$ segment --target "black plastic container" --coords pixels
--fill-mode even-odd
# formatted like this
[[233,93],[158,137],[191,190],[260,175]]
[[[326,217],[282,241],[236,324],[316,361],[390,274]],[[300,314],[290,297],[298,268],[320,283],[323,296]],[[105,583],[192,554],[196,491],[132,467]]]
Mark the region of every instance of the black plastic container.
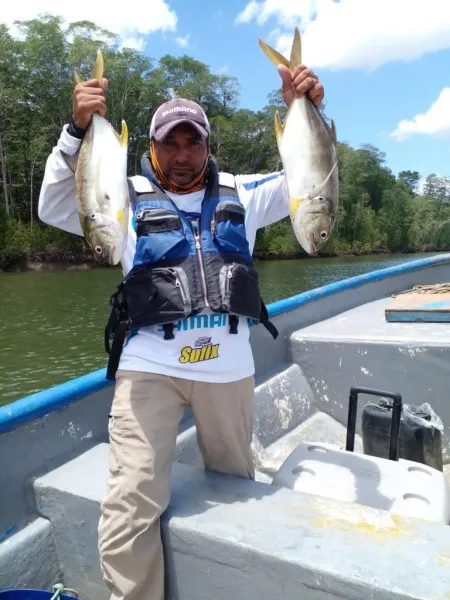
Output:
[[358,398],[359,394],[372,395],[391,398],[393,402],[392,418],[389,423],[387,457],[390,460],[397,461],[399,457],[399,436],[400,422],[402,407],[402,399],[400,394],[372,388],[354,386],[350,388],[348,413],[347,428],[346,451],[354,451],[356,428],[357,412]]
[[[399,433],[398,457],[424,464],[442,471],[443,467],[441,432],[439,428],[434,425],[436,416],[428,403],[419,407],[403,404],[401,413]],[[382,399],[378,404],[370,403],[365,406],[362,412],[362,430],[363,450],[365,454],[385,458],[389,458],[390,439],[393,407],[389,401]]]

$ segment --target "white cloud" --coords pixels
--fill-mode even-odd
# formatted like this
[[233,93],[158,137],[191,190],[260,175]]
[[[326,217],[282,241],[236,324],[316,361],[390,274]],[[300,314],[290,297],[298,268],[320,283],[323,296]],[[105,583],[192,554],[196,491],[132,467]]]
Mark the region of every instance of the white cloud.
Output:
[[176,31],[177,15],[170,7],[167,0],[152,0],[142,3],[138,0],[128,0],[125,11],[122,3],[109,2],[106,11],[102,3],[89,0],[78,0],[74,2],[61,2],[61,0],[19,0],[15,2],[2,2],[2,8],[1,21],[9,25],[15,20],[27,20],[35,18],[41,13],[47,13],[60,16],[68,23],[83,20],[89,20],[101,27],[120,35],[122,47],[126,42],[129,47],[135,47],[141,44],[141,37],[159,31]]
[[190,34],[188,34],[184,37],[177,37],[175,40],[178,45],[184,48],[188,47]]
[[126,48],[133,49],[138,51],[142,51],[145,45],[145,41],[146,41],[144,37],[129,37],[131,38],[124,39],[121,44],[119,48]]
[[418,114],[411,119],[405,119],[399,122],[396,128],[390,135],[399,141],[409,138],[413,135],[419,134],[432,136],[437,138],[450,139],[450,87],[446,87],[441,92],[437,99],[425,113]]
[[288,27],[294,27],[298,24],[299,18],[308,20],[315,10],[316,0],[265,0],[259,1],[255,0],[251,0],[236,18],[236,23],[247,23],[255,20],[260,25],[264,24],[272,17],[276,17],[281,25]]
[[224,65],[217,69],[216,73],[220,75],[223,74],[227,73],[229,70],[229,66],[226,64],[224,64]]
[[302,34],[303,62],[312,68],[357,69],[372,70],[390,61],[412,61],[428,53],[450,48],[450,0],[341,0],[337,2],[333,0],[251,0],[236,18],[237,25],[254,21],[261,25],[272,19],[277,25],[289,29],[276,37],[275,47],[283,54],[289,56],[294,26],[298,25]]

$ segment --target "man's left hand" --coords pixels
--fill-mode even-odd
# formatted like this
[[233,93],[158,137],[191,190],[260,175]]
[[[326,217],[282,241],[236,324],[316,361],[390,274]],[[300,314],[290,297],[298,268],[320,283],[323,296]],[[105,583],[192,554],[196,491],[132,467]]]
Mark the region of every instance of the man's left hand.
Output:
[[318,107],[322,102],[324,97],[324,88],[317,77],[312,70],[303,65],[298,66],[293,73],[289,68],[284,65],[279,65],[277,68],[282,80],[282,90],[284,99],[287,106],[291,104],[295,97],[300,98],[306,93],[312,102]]

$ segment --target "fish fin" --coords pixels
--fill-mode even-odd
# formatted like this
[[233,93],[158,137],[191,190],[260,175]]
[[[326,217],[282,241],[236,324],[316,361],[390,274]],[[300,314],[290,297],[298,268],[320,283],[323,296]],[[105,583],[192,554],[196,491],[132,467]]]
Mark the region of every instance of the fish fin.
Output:
[[293,69],[301,64],[302,56],[301,43],[301,39],[300,32],[297,26],[295,29],[294,37],[291,50],[290,61],[291,68]]
[[117,218],[118,223],[122,225],[124,223],[125,217],[124,208],[123,210],[122,208],[117,211],[116,219]]
[[97,51],[97,55],[96,60],[92,74],[92,79],[97,79],[100,83],[103,77],[104,67],[104,65],[103,56],[101,51],[99,48]]
[[264,52],[273,63],[277,66],[282,64],[291,69],[292,67],[289,61],[277,51],[269,46],[262,40],[259,37],[258,40],[260,46]]
[[330,172],[323,182],[314,190],[313,195],[311,193],[310,198],[315,197],[319,195],[322,191],[328,182],[334,170],[337,166],[338,165],[338,161],[336,160]]
[[332,138],[335,144],[337,144],[337,135],[336,128],[334,120],[332,120],[331,123],[331,132]]
[[122,128],[120,138],[120,142],[123,147],[127,147],[128,143],[128,128],[125,120],[122,120]]
[[292,218],[294,218],[294,216],[297,211],[299,206],[304,200],[304,198],[292,197],[294,198],[290,198],[289,203],[289,211]]
[[275,132],[277,143],[280,143],[283,135],[284,130],[284,126],[281,122],[280,116],[278,111],[275,112],[274,120]]
[[74,155],[70,155],[61,150],[60,151],[61,155],[66,163],[73,173],[75,173],[76,172],[78,160],[79,152],[77,151]]
[[81,77],[76,69],[74,69],[74,76],[76,84],[80,84],[84,82],[83,81]]

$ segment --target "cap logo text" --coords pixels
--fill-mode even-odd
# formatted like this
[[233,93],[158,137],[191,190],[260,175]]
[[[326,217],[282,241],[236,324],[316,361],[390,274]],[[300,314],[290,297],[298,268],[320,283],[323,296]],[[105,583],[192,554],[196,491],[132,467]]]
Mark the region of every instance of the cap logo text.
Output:
[[163,111],[162,116],[164,117],[171,113],[178,112],[189,112],[193,114],[197,114],[196,110],[189,107],[174,107],[174,108]]

